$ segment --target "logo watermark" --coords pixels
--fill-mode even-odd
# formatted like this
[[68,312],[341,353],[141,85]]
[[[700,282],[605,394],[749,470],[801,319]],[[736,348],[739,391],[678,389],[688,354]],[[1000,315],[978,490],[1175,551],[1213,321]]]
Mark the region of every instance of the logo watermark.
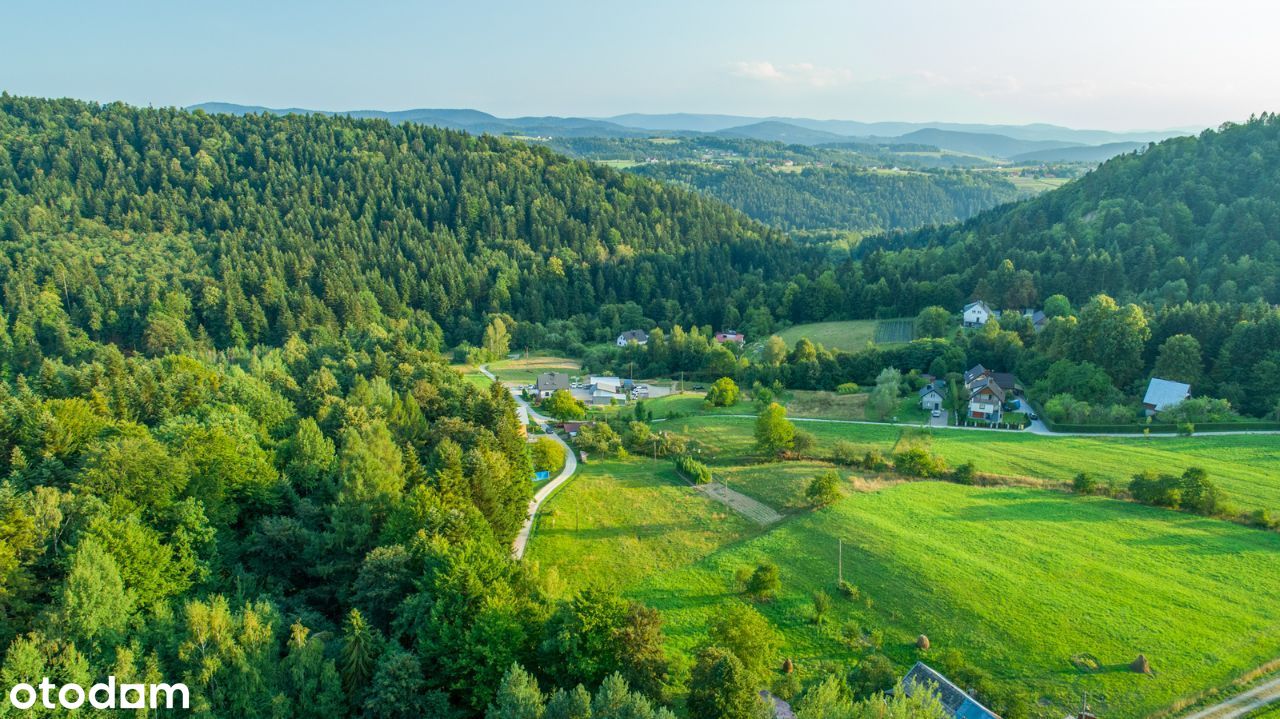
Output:
[[174,708],[189,709],[189,692],[186,684],[147,684],[117,683],[115,676],[108,676],[106,681],[97,683],[86,689],[80,685],[72,683],[57,686],[46,677],[36,686],[25,683],[16,684],[8,692],[9,704],[20,710],[30,710],[38,704],[47,709],[61,708],[75,710],[86,706],[101,710]]

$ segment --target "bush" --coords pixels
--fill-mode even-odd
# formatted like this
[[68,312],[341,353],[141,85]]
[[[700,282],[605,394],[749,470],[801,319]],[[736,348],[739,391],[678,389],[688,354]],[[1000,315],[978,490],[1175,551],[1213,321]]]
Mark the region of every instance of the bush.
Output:
[[812,507],[821,508],[832,505],[841,498],[839,474],[833,470],[825,472],[814,477],[809,481],[804,494]]
[[1083,495],[1090,495],[1095,493],[1098,488],[1098,482],[1094,476],[1086,472],[1081,472],[1074,476],[1072,483],[1072,488],[1075,493]]
[[735,405],[739,401],[740,391],[733,379],[728,377],[722,377],[714,382],[707,393],[705,399],[707,405],[714,407],[727,407]]
[[858,465],[860,459],[857,445],[847,440],[841,440],[836,442],[832,446],[832,450],[831,459],[834,463],[849,466],[854,466]]
[[968,461],[957,466],[951,473],[951,480],[959,484],[968,485],[973,485],[976,481],[976,468],[972,461]]
[[1177,431],[1179,435],[1189,437],[1193,435],[1195,431],[1195,425],[1190,422],[1182,422],[1177,425]]
[[746,593],[757,600],[765,600],[773,598],[781,588],[779,568],[771,562],[766,562],[759,565],[752,573],[746,583]]
[[797,429],[793,435],[792,450],[796,455],[803,455],[812,450],[816,443],[814,435],[806,431]]
[[858,393],[860,390],[859,384],[852,382],[848,382],[837,385],[836,390],[837,394],[844,395],[850,395]]
[[857,600],[860,595],[860,591],[858,587],[845,580],[840,580],[838,584],[838,589],[843,596],[850,600]]
[[696,484],[707,484],[712,482],[713,478],[710,469],[704,464],[686,455],[676,457],[675,462],[676,467],[680,473]]
[[876,449],[866,451],[861,462],[861,466],[865,469],[873,471],[885,471],[888,467],[888,463],[881,451]]
[[946,466],[944,460],[932,454],[921,447],[913,447],[893,455],[895,472],[906,476],[922,478],[934,478],[943,476],[946,472]]
[[848,686],[855,699],[863,699],[875,694],[892,688],[898,679],[898,671],[891,661],[884,654],[875,653],[864,656],[848,677]]

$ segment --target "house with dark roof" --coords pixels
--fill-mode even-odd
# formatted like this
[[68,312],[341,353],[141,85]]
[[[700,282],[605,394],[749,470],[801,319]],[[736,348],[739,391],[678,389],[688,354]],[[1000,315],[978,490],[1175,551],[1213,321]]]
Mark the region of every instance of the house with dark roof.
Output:
[[943,708],[949,716],[955,719],[1000,719],[1000,717],[954,684],[944,676],[922,662],[917,662],[902,680],[902,690],[909,696],[913,696],[916,691],[932,691],[937,695]]
[[921,388],[918,392],[918,397],[921,408],[927,411],[938,410],[942,410],[945,399],[946,385],[945,380],[935,380]]
[[973,419],[978,419],[990,422],[1000,422],[1003,412],[1003,406],[1006,399],[1006,392],[995,380],[988,376],[977,381],[970,388],[970,397],[968,405],[968,416]]
[[647,333],[643,330],[635,329],[637,330],[629,330],[622,333],[617,337],[616,342],[617,346],[624,347],[632,343],[643,346],[647,344],[648,338]]
[[991,375],[991,370],[986,369],[982,364],[978,364],[963,373],[963,377],[965,386],[969,387],[978,381]]
[[546,372],[539,375],[535,383],[535,394],[538,399],[546,399],[554,392],[561,389],[566,390],[570,390],[570,379],[567,373]]
[[1031,321],[1034,331],[1039,332],[1044,329],[1047,322],[1047,317],[1043,311],[1028,308],[1024,311],[1023,316]]
[[1146,414],[1152,416],[1160,412],[1173,407],[1189,398],[1191,391],[1190,385],[1183,383],[1157,378],[1152,378],[1144,396],[1143,403]]

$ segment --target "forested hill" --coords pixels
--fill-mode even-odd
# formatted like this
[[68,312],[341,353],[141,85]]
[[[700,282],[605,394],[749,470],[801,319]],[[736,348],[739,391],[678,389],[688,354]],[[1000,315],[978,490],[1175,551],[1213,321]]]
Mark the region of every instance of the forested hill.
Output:
[[[1097,291],[1165,303],[1198,300],[1280,302],[1280,122],[1273,113],[1193,137],[1169,139],[1143,152],[1116,157],[1081,179],[1032,199],[992,210],[961,224],[866,241],[863,250],[925,248],[893,259],[893,267],[910,266],[911,282],[928,277],[956,277],[964,293],[980,290],[987,300],[1002,306],[1023,306],[1030,286],[1042,297],[1059,292],[1081,302]],[[1010,282],[981,282],[1007,258],[1024,278],[1009,274]]]
[[638,174],[684,183],[724,201],[760,221],[789,230],[842,229],[869,232],[904,229],[955,222],[1020,196],[1018,191],[1010,182],[991,173],[948,171],[920,172],[864,169],[847,166],[812,167],[797,171],[742,164],[722,168],[693,163],[645,164],[632,170]]
[[[222,115],[0,96],[0,232],[7,258],[0,273],[18,315],[31,311],[11,288],[56,281],[72,319],[96,338],[138,349],[155,317],[166,314],[179,320],[153,332],[154,350],[183,348],[189,335],[204,335],[216,348],[280,342],[302,324],[338,328],[382,315],[408,322],[417,335],[446,334],[448,341],[478,340],[488,312],[539,322],[595,311],[604,304],[634,302],[661,322],[718,323],[735,290],[741,294],[748,278],[785,277],[800,268],[799,252],[785,237],[699,195],[511,141],[404,123],[317,116]],[[166,308],[157,299],[176,286],[180,309]]]

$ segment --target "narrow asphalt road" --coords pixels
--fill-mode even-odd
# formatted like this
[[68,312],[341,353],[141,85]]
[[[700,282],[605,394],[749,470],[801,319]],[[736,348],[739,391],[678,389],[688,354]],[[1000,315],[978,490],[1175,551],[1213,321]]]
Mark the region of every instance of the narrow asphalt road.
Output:
[[1214,705],[1185,716],[1181,719],[1237,719],[1253,712],[1263,707],[1280,701],[1280,677],[1276,677],[1247,691]]
[[[560,443],[565,451],[565,466],[559,474],[550,480],[537,491],[530,502],[526,519],[514,541],[512,553],[514,558],[521,559],[526,549],[536,515],[544,501],[577,472],[578,461],[574,450],[561,438],[555,433],[547,431],[547,425],[551,419],[536,412],[520,395],[514,388],[509,388],[515,401],[526,409],[531,420],[546,432],[547,436]],[[486,365],[481,365],[478,370],[492,381],[497,381],[497,377],[489,371]]]

